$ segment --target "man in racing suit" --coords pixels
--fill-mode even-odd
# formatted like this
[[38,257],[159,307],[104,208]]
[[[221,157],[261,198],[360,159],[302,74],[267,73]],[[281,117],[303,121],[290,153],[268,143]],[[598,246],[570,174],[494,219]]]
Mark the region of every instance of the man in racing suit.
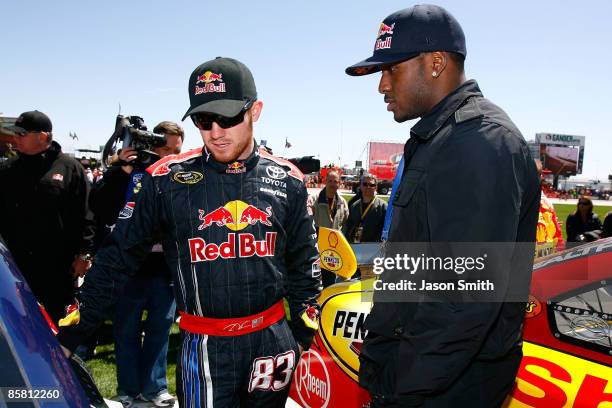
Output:
[[[183,338],[177,369],[177,392],[181,407],[285,406],[292,374],[301,349],[309,347],[313,335],[317,310],[316,299],[321,289],[320,273],[312,218],[306,209],[307,193],[300,170],[288,162],[260,152],[253,138],[253,124],[261,114],[262,102],[257,100],[254,80],[247,67],[234,59],[218,58],[198,66],[190,77],[189,88],[191,106],[187,113],[198,127],[205,143],[203,148],[162,159],[148,169],[133,208],[123,208],[125,219],[120,219],[110,239],[98,253],[83,287],[80,323],[60,332],[60,342],[72,350],[83,334],[91,331],[102,319],[103,311],[116,300],[118,290],[137,269],[155,242],[162,242],[167,263],[171,266]],[[290,321],[286,321],[283,297],[288,301]]]

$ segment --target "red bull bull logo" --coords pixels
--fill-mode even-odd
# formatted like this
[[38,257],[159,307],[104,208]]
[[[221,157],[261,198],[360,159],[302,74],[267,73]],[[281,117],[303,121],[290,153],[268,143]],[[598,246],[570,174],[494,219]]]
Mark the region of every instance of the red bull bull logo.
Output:
[[[226,92],[225,84],[222,78],[222,74],[214,73],[210,71],[207,71],[201,75],[197,77],[196,83],[194,91],[195,95],[204,93],[219,92]],[[205,86],[198,86],[198,84],[202,84]],[[217,81],[217,85],[213,84]]]
[[232,214],[229,210],[224,207],[219,207],[219,208],[207,214],[201,209],[199,209],[199,219],[203,221],[203,223],[197,229],[202,230],[210,226],[214,223],[218,226],[224,226],[228,224],[235,224],[234,219]]
[[392,35],[395,23],[391,24],[390,26],[385,24],[386,23],[381,23],[379,29],[377,37],[378,38],[385,35]]
[[258,223],[268,226],[272,226],[271,218],[272,216],[272,210],[270,206],[266,207],[265,211],[260,209],[255,206],[239,200],[234,200],[208,213],[203,210],[199,209],[199,219],[203,222],[197,229],[202,230],[209,227],[214,224],[219,227],[224,226],[233,231],[238,231],[243,229],[250,225],[254,225]]
[[227,166],[226,173],[229,174],[236,174],[245,173],[246,171],[246,167],[244,163],[245,162],[241,162],[235,161],[237,162],[229,163]]
[[210,71],[207,71],[203,74],[198,76],[197,79],[196,84],[202,83],[206,83],[205,84],[217,81],[219,82],[223,82],[222,78],[222,74],[217,74]]
[[271,214],[271,208],[269,205],[266,209],[265,212],[252,205],[248,205],[243,211],[240,218],[239,223],[246,223],[250,225],[254,225],[259,222],[270,227],[272,224],[270,220]]
[[[229,233],[227,241],[220,244],[214,243],[207,243],[201,238],[189,238],[189,244],[192,262],[198,262],[215,260],[219,258],[225,259],[256,256],[263,257],[274,256],[276,236],[277,232],[266,232],[264,240],[257,240],[252,233],[240,234]],[[266,207],[265,211],[239,200],[234,200],[208,213],[200,208],[198,217],[203,223],[198,226],[198,230],[203,230],[213,225],[220,227],[224,226],[233,231],[239,231],[245,228],[259,223],[266,226],[272,226],[272,210],[270,206]]]
[[[392,38],[393,31],[395,23],[391,24],[390,26],[385,24],[386,23],[381,23],[378,33],[376,42],[375,43],[375,51],[381,49],[386,49],[391,48]],[[390,35],[383,40],[379,37],[382,37],[386,35]]]

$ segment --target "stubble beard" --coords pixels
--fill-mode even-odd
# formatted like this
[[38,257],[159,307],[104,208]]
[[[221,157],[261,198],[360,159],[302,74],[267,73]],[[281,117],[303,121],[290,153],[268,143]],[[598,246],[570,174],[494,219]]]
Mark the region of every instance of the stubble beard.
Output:
[[410,106],[406,107],[405,112],[401,113],[400,112],[394,113],[394,120],[399,123],[405,122],[405,121],[419,118],[423,116],[427,113],[427,101],[430,91],[425,81],[425,64],[420,62],[418,70],[418,78],[413,83],[407,91],[412,94]]

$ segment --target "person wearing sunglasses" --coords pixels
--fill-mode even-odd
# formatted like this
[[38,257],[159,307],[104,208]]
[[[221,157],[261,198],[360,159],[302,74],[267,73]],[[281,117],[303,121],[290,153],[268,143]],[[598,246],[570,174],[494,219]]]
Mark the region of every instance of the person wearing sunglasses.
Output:
[[590,198],[584,196],[580,196],[577,202],[577,207],[575,212],[568,215],[566,222],[566,227],[567,241],[573,243],[575,244],[568,246],[574,246],[578,243],[583,242],[590,242],[600,238],[602,230],[602,224],[597,213],[593,212],[593,204]]
[[73,302],[76,278],[85,274],[90,264],[90,253],[93,248],[94,228],[93,215],[89,209],[88,198],[90,187],[83,167],[78,161],[62,152],[61,147],[53,138],[51,120],[45,113],[35,110],[22,113],[10,129],[14,132],[13,145],[19,154],[2,164],[0,170],[0,232],[34,294],[56,324],[64,314],[65,307]]
[[369,174],[365,174],[361,176],[360,183],[361,198],[355,201],[350,207],[347,221],[343,229],[343,233],[349,241],[353,243],[368,242],[380,242],[382,239],[382,232],[385,216],[387,209],[387,203],[382,200],[376,195],[377,181],[373,175]]
[[[232,58],[216,58],[197,67],[190,76],[188,87],[190,106],[184,117],[190,117],[199,130],[204,146],[182,154],[168,156],[147,169],[133,205],[124,207],[113,232],[98,253],[82,289],[80,324],[62,329],[59,340],[70,350],[103,320],[102,311],[114,303],[128,276],[135,272],[155,242],[162,242],[165,258],[172,271],[182,338],[177,367],[177,393],[181,407],[284,407],[300,352],[310,346],[317,324],[317,298],[321,289],[321,273],[312,216],[306,206],[308,197],[302,173],[292,164],[260,150],[254,138],[254,124],[260,116],[263,104],[258,98],[253,75],[244,64]],[[288,306],[290,322],[285,315],[284,299]]]

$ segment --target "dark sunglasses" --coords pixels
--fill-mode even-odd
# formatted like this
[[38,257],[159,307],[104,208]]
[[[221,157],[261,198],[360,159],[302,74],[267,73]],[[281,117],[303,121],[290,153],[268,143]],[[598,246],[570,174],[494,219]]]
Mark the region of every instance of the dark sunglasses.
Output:
[[245,113],[251,108],[256,99],[253,99],[246,102],[246,104],[238,114],[232,117],[228,117],[220,115],[207,113],[197,113],[190,116],[196,127],[202,130],[211,131],[213,122],[223,129],[227,129],[235,126],[243,122]]
[[374,183],[362,183],[362,186],[367,187],[376,187],[376,184]]

